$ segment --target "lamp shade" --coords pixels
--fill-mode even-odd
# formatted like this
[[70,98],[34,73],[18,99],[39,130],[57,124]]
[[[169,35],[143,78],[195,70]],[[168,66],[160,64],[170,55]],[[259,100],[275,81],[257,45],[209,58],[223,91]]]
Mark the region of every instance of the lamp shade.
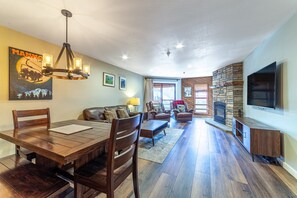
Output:
[[130,104],[134,106],[139,106],[140,104],[140,98],[131,98],[130,100]]

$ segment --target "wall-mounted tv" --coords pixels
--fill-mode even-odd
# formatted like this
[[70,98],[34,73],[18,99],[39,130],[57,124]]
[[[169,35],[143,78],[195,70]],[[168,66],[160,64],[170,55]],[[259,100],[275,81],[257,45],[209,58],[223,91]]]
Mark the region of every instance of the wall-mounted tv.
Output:
[[262,107],[275,108],[276,104],[276,62],[273,62],[273,63],[254,73],[248,76],[247,100],[247,104],[250,105],[260,106]]

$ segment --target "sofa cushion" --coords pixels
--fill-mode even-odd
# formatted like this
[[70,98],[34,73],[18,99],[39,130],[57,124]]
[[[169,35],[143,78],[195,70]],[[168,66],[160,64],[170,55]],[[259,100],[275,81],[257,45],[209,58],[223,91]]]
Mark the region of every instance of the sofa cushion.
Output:
[[117,116],[115,112],[110,110],[105,110],[104,113],[106,120],[111,123],[113,119],[117,119]]
[[130,117],[126,109],[120,108],[116,110],[117,114],[119,118],[129,118]]

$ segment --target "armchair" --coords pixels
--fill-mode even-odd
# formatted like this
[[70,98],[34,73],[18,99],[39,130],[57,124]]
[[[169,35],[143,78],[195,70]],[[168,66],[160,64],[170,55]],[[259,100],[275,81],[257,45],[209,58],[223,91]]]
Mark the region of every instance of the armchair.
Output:
[[184,121],[184,122],[188,121],[192,121],[193,113],[193,109],[188,109],[188,106],[186,102],[182,100],[173,100],[171,104],[171,108],[174,113],[174,116],[177,121]]
[[164,120],[170,122],[170,110],[165,110],[165,109],[162,103],[154,101],[149,101],[151,102],[146,103],[146,105],[148,113],[148,119],[159,120]]

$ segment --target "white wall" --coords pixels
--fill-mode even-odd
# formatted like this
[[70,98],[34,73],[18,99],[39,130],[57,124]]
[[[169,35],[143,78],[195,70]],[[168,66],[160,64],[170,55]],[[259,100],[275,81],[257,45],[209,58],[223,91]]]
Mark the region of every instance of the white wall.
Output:
[[[12,112],[13,109],[21,110],[22,109],[33,109],[50,107],[51,117],[52,122],[70,119],[76,119],[81,116],[83,109],[90,107],[113,105],[122,104],[127,104],[130,97],[139,97],[141,102],[143,101],[144,83],[143,84],[144,78],[140,75],[83,55],[75,54],[83,58],[84,62],[91,65],[91,74],[90,79],[79,81],[53,79],[53,99],[44,101],[8,101],[9,79],[8,47],[9,46],[37,53],[41,54],[44,52],[52,53],[56,58],[61,48],[61,47],[46,42],[1,26],[0,27],[0,99],[0,130],[13,129]],[[115,87],[106,87],[102,85],[103,72],[107,72],[116,75]],[[13,145],[9,144],[5,140],[0,140],[0,157],[13,152]],[[126,77],[127,81],[127,90],[123,91],[119,90],[119,75]],[[141,104],[138,110],[142,111],[142,106]],[[62,59],[60,64],[63,64]]]
[[[255,49],[244,61],[244,110],[245,116],[253,118],[279,129],[284,133],[284,167],[297,178],[297,14],[284,25],[276,32]],[[281,85],[282,93],[283,107],[276,109],[258,108],[247,105],[247,76],[252,73],[275,61],[279,64],[282,64],[282,81]]]

